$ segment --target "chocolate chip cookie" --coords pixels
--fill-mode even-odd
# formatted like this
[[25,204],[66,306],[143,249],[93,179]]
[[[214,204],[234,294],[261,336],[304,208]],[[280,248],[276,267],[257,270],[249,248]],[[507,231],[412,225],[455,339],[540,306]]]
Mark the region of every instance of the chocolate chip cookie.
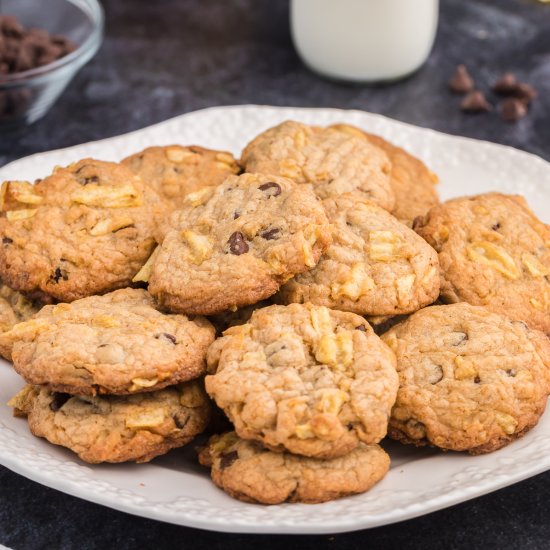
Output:
[[149,290],[164,307],[177,312],[209,315],[255,303],[272,295],[291,277],[314,266],[331,241],[329,225],[324,209],[309,186],[296,184],[285,178],[255,174],[228,177],[221,185],[188,195],[184,207],[174,214],[171,221],[172,228],[136,280],[149,280]]
[[166,212],[168,213],[182,206],[183,198],[189,193],[197,191],[207,186],[215,186],[221,183],[229,175],[239,173],[240,167],[232,155],[228,152],[212,150],[197,146],[170,145],[166,146],[150,147],[125,159],[120,163],[126,166],[154,189],[164,202]]
[[406,225],[411,226],[415,218],[426,214],[428,210],[439,203],[438,195],[435,186],[439,180],[436,174],[430,171],[423,162],[402,148],[398,147],[379,136],[365,132],[353,126],[342,124],[333,126],[340,130],[364,138],[385,152],[391,163],[390,183],[395,196],[395,205],[391,213]]
[[450,303],[465,301],[474,305],[482,305],[497,313],[526,322],[530,326],[550,334],[550,228],[535,217],[522,197],[495,193],[488,193],[482,195],[453,199],[432,209],[425,218],[417,220],[415,230],[438,251],[441,273],[441,298]]
[[367,491],[385,476],[389,468],[390,458],[378,444],[366,445],[361,443],[347,455],[327,460],[296,456],[286,452],[278,453],[265,449],[257,442],[240,439],[233,431],[219,436],[213,436],[206,447],[199,454],[199,460],[203,465],[211,468],[211,475],[215,484],[233,497],[246,502],[269,504],[288,502],[319,503]]
[[28,383],[46,386],[53,391],[84,395],[105,394],[124,394],[156,390],[166,386],[198,377],[205,372],[205,358],[207,349],[214,339],[214,328],[205,318],[190,319],[182,315],[168,315],[161,313],[151,296],[143,289],[123,289],[101,296],[88,297],[71,303],[45,307],[31,320],[17,325],[4,336],[14,341],[12,355],[15,369]]
[[318,458],[330,458],[343,455],[355,449],[359,442],[376,443],[386,435],[388,417],[398,388],[394,354],[375,334],[363,318],[352,313],[331,310],[309,304],[293,304],[288,306],[272,306],[256,310],[247,324],[230,328],[210,348],[208,354],[208,368],[211,373],[205,380],[207,392],[227,414],[240,437],[259,441],[272,450],[290,452]]
[[155,217],[159,203],[157,195],[126,167],[114,163],[85,159],[64,168],[57,168],[52,175],[32,186],[29,182],[15,181],[5,182],[2,187],[0,227],[0,276],[8,286],[20,292],[42,294],[67,302],[87,296],[106,292],[129,285],[133,277],[145,262],[154,248]]
[[18,323],[29,319],[41,308],[18,292],[14,291],[0,282],[0,355],[6,359],[11,361],[11,353],[12,343],[9,338],[3,338],[3,334],[9,331]]
[[15,408],[14,415],[27,417],[31,432],[36,436],[46,438],[50,443],[69,448],[83,460],[90,463],[134,461],[140,463],[146,462],[175,448],[185,445],[206,428],[209,418],[209,401],[199,381],[194,381],[157,391],[127,396],[74,396],[64,393],[52,392],[46,388],[28,385],[9,401],[9,405]]
[[292,279],[282,287],[278,297],[283,303],[306,302],[369,316],[390,316],[411,313],[435,301],[439,294],[439,271],[437,253],[418,235],[376,204],[350,195],[343,195],[337,198],[326,199],[323,203],[331,225],[333,241],[315,268]]
[[544,411],[550,387],[550,340],[540,332],[529,329],[523,322],[509,320],[482,307],[460,303],[451,305],[432,306],[417,312],[382,336],[383,341],[389,345],[396,354],[399,377],[399,389],[390,420],[389,435],[395,439],[420,446],[428,444],[448,450],[467,451],[473,454],[487,453],[499,449],[524,434],[536,424]]
[[298,183],[312,183],[318,196],[323,199],[351,192],[375,202],[384,208],[391,211],[395,203],[395,196],[390,183],[391,164],[383,150],[366,140],[334,127],[323,128],[310,126],[292,121],[287,121],[262,133],[249,143],[244,150],[241,157],[241,163],[247,172],[259,172],[287,177]]

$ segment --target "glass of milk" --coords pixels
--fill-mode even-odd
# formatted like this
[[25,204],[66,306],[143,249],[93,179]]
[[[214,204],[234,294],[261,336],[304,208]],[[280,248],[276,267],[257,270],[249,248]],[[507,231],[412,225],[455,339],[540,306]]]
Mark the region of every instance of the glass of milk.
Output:
[[295,46],[306,65],[319,74],[335,79],[362,82],[388,81],[405,77],[419,68],[427,59],[434,41],[438,22],[439,0],[291,0],[291,30]]

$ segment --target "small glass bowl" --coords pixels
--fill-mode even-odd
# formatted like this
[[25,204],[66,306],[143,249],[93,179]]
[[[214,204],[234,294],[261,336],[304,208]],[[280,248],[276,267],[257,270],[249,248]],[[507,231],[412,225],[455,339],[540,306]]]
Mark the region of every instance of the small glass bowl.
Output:
[[50,0],[46,2],[34,0],[0,0],[0,14],[15,16],[25,28],[37,28],[46,30],[51,34],[62,35],[70,39],[77,47],[73,52],[47,65],[14,74],[0,75],[0,125],[2,129],[15,128],[32,123],[44,116],[75,75],[95,54],[100,47],[103,35],[104,16],[102,8],[97,0]]

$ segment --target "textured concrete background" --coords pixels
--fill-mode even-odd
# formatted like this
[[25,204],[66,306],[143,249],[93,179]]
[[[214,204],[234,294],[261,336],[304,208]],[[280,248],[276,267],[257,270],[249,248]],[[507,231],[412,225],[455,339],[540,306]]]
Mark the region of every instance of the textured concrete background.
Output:
[[[550,160],[550,8],[531,0],[442,0],[441,22],[435,48],[427,64],[408,80],[392,85],[375,87],[349,86],[325,81],[304,69],[292,47],[288,27],[288,6],[285,0],[210,0],[206,2],[186,0],[106,0],[107,30],[105,42],[97,57],[78,76],[47,117],[22,133],[0,134],[0,164],[36,152],[124,133],[186,112],[210,106],[249,103],[302,106],[324,106],[365,109],[422,126],[511,145],[536,153]],[[94,505],[37,485],[0,467],[0,542],[15,549],[202,548],[231,550],[253,545],[259,548],[350,549],[360,548],[487,549],[548,549],[550,536],[549,508],[550,472],[479,499],[408,522],[357,533],[315,537],[275,537],[216,534],[187,529],[141,519]],[[494,115],[465,116],[457,110],[458,99],[446,92],[446,80],[458,62],[467,63],[480,85],[487,88],[502,71],[511,70],[538,88],[540,95],[527,118],[511,126]]]

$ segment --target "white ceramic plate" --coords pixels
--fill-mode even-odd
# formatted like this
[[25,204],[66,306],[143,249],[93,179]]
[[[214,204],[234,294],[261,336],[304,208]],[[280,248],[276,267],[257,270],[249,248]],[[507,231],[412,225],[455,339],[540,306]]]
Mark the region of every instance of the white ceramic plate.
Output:
[[[477,457],[404,447],[392,442],[385,444],[392,458],[392,469],[386,478],[368,493],[318,505],[289,504],[273,506],[250,505],[231,499],[211,483],[207,472],[197,465],[192,448],[176,450],[146,465],[85,465],[70,452],[32,436],[24,420],[13,418],[5,402],[24,385],[7,362],[0,363],[0,463],[16,472],[45,485],[88,500],[131,513],[177,524],[227,532],[284,533],[333,533],[372,527],[412,518],[492,491],[550,469],[550,413],[524,438],[495,453]],[[535,156],[499,145],[446,135],[359,111],[239,106],[208,109],[196,112],[123,136],[32,156],[15,162],[0,169],[0,179],[32,179],[44,176],[56,165],[64,165],[87,156],[116,161],[151,144],[190,143],[228,150],[238,154],[247,141],[264,129],[286,119],[295,119],[321,125],[339,122],[351,123],[383,136],[417,154],[441,177],[440,193],[443,198],[492,190],[522,193],[543,221],[550,222],[550,164]]]

